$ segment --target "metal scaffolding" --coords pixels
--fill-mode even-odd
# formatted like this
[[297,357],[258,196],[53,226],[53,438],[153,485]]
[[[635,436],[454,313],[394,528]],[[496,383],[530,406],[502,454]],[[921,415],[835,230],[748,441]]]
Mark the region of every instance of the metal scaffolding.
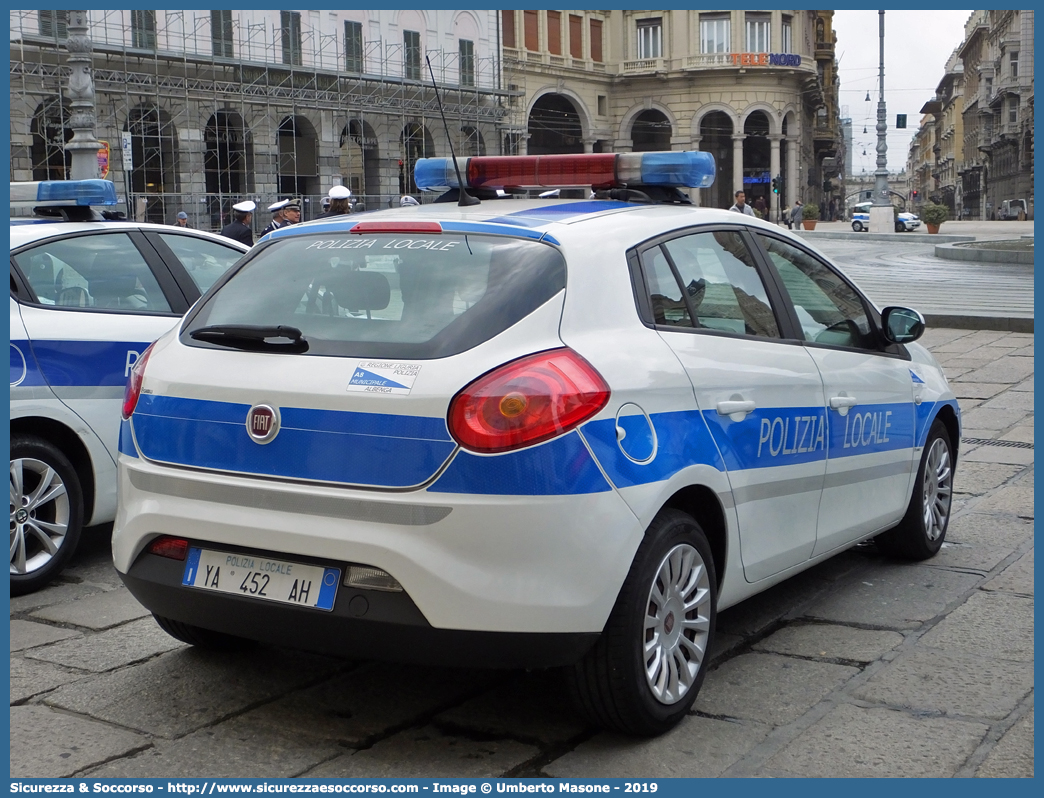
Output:
[[[484,55],[439,49],[411,50],[405,42],[373,37],[349,54],[348,32],[325,33],[301,20],[301,12],[229,12],[185,11],[89,11],[97,111],[96,137],[109,145],[108,179],[115,181],[130,217],[170,223],[179,210],[187,211],[192,227],[220,229],[232,204],[249,197],[263,210],[254,216],[257,229],[268,223],[263,209],[278,197],[299,196],[304,200],[304,219],[314,218],[330,183],[344,182],[367,208],[385,207],[411,188],[412,162],[420,156],[448,155],[448,147],[424,56],[431,60],[457,155],[500,152],[505,93],[500,90],[497,48]],[[64,11],[11,11],[11,180],[67,178],[68,102]],[[132,168],[124,169],[122,156],[124,135],[129,134]]]

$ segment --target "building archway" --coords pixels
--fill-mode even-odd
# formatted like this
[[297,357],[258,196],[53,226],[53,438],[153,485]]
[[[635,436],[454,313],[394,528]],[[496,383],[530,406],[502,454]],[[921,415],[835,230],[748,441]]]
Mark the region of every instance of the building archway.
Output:
[[528,155],[552,154],[571,154],[584,152],[583,131],[579,112],[573,102],[564,95],[549,93],[538,98],[531,108],[528,121]]
[[33,180],[64,180],[71,170],[71,152],[65,151],[65,144],[73,137],[73,131],[68,125],[70,110],[56,95],[45,99],[36,109],[31,124],[31,134],[32,138],[30,151]]
[[173,217],[182,207],[167,207],[168,202],[178,205],[177,199],[165,196],[178,193],[178,141],[176,128],[167,112],[153,105],[144,104],[131,109],[123,130],[130,133],[133,165],[130,175],[130,190],[132,194],[146,195],[145,221],[160,223],[173,222]]
[[418,191],[414,179],[414,169],[417,159],[433,157],[434,153],[433,141],[430,133],[425,126],[418,123],[409,123],[403,128],[400,138],[401,166],[399,176],[399,188],[400,194],[413,194]]
[[745,137],[743,143],[743,185],[747,202],[753,206],[758,197],[763,197],[767,207],[770,203],[771,179],[771,151],[769,138],[770,128],[770,120],[765,111],[756,110],[747,115],[743,129]]
[[361,120],[352,119],[342,129],[339,142],[339,170],[343,182],[356,196],[380,194],[379,161],[378,139],[369,124]]
[[302,115],[287,116],[280,122],[277,135],[278,142],[278,193],[284,196],[299,196],[319,194],[320,189],[318,173],[317,138],[315,130],[310,121]]
[[664,113],[655,109],[650,109],[644,111],[634,118],[631,128],[632,151],[637,152],[660,151],[669,151],[671,147],[671,139],[674,132],[670,121]]
[[212,227],[219,229],[230,220],[231,205],[239,201],[242,195],[250,191],[253,173],[253,153],[252,140],[239,113],[231,110],[223,110],[213,113],[205,127],[204,176]]
[[717,172],[714,184],[709,188],[701,189],[700,204],[705,207],[730,208],[733,203],[732,189],[733,179],[732,135],[734,130],[732,117],[724,111],[716,110],[708,113],[701,119],[699,125],[700,147],[701,151],[708,152],[714,157]]

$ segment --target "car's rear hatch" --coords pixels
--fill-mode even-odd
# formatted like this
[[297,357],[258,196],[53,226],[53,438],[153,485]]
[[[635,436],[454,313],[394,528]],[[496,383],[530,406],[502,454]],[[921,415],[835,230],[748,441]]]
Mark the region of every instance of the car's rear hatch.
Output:
[[453,395],[480,374],[521,355],[562,345],[558,335],[566,268],[560,252],[548,244],[502,236],[449,234],[436,231],[369,233],[327,232],[283,238],[260,250],[190,313],[178,335],[160,342],[150,360],[131,425],[138,450],[146,459],[177,466],[290,480],[300,480],[383,489],[408,489],[432,481],[456,449],[445,419]]

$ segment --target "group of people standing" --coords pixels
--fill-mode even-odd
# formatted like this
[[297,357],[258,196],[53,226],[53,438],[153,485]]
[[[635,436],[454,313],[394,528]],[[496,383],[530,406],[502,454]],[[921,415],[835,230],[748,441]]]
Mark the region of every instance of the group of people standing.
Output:
[[[746,203],[745,192],[739,189],[735,194],[735,202],[728,210],[748,215],[765,218],[767,214],[767,206],[763,197],[757,197],[753,206]],[[788,229],[800,228],[803,214],[803,205],[801,200],[796,200],[794,206],[785,208],[780,213],[780,219],[787,225]]]
[[[251,224],[253,215],[257,207],[253,200],[246,200],[232,206],[232,221],[220,230],[220,235],[236,240],[248,246],[252,246],[254,242]],[[302,213],[301,200],[297,198],[286,198],[275,202],[267,207],[272,214],[271,222],[260,232],[262,236],[286,226],[300,222]],[[342,185],[334,185],[322,200],[323,212],[319,218],[332,217],[352,212],[350,189]],[[179,225],[184,214],[179,212]]]

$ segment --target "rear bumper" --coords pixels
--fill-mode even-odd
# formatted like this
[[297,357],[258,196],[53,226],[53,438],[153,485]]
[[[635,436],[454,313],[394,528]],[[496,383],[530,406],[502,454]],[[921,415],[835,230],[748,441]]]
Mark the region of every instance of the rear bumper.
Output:
[[185,588],[180,584],[186,563],[143,552],[121,578],[134,597],[155,614],[208,629],[273,644],[352,658],[385,660],[468,667],[556,667],[576,662],[596,642],[598,634],[549,634],[482,632],[432,628],[407,594],[353,589],[341,586],[333,609],[328,612]]
[[[144,578],[134,571],[148,542],[160,535],[190,537],[205,548],[262,551],[287,560],[318,561],[345,568],[349,562],[384,569],[402,585],[420,619],[434,629],[489,633],[599,635],[609,616],[644,532],[617,490],[575,495],[494,495],[416,491],[396,493],[354,490],[175,469],[121,454],[119,472],[120,505],[113,533],[113,556],[116,570],[131,580]],[[182,594],[179,577],[152,591],[141,586],[139,600],[155,613],[203,626],[176,610]],[[257,611],[238,603],[228,604],[232,625],[242,616],[278,614],[266,601]]]

